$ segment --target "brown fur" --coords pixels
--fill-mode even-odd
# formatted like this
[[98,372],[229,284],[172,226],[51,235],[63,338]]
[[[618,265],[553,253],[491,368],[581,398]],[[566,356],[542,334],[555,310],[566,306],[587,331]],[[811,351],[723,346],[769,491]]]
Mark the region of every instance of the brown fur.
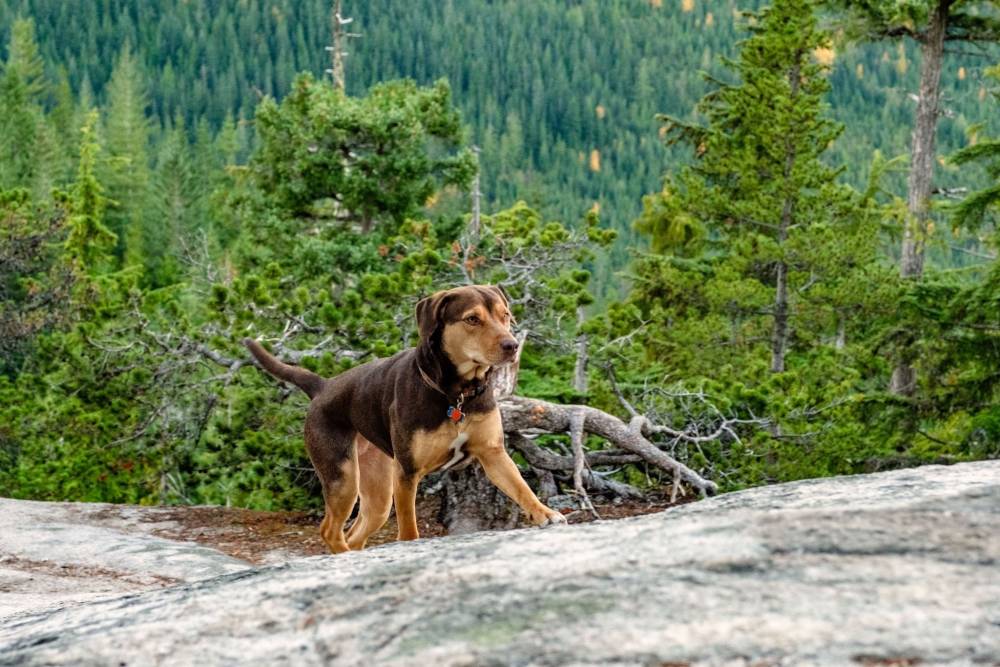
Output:
[[[394,503],[401,541],[419,537],[414,502],[419,481],[428,473],[468,456],[479,462],[495,485],[520,505],[536,525],[564,522],[561,515],[542,504],[528,487],[505,449],[500,413],[492,394],[491,369],[513,360],[518,344],[511,334],[509,305],[503,291],[493,286],[468,286],[440,292],[420,301],[415,309],[421,344],[386,359],[375,360],[329,379],[277,360],[255,341],[244,341],[262,367],[277,378],[296,384],[312,398],[305,420],[306,447],[322,486],[327,511],[320,528],[322,537],[334,553],[363,548],[369,536],[384,524]],[[448,407],[456,405],[462,395],[463,422],[456,424],[447,419]],[[361,504],[358,518],[346,535],[343,528],[360,493]]]

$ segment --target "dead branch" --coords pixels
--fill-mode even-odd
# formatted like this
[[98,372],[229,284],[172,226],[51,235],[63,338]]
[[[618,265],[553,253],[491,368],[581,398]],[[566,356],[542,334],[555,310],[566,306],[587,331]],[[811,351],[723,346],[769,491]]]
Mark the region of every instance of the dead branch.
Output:
[[571,416],[570,423],[570,437],[573,455],[573,472],[572,476],[574,491],[580,501],[581,507],[593,513],[595,517],[600,518],[588,496],[583,481],[585,459],[583,446],[585,413],[578,411]]
[[647,462],[664,470],[675,472],[686,482],[706,495],[713,495],[719,490],[715,483],[704,478],[663,451],[620,419],[601,410],[584,405],[560,405],[541,400],[510,396],[504,399],[500,404],[505,430],[508,434],[526,429],[538,429],[552,433],[566,433],[570,431],[572,418],[577,411],[583,414],[585,431],[603,438],[616,446],[638,455]]
[[[573,462],[572,458],[554,453],[536,444],[519,432],[509,432],[508,437],[508,445],[523,455],[528,464],[538,472],[541,478],[552,481],[548,495],[555,495],[556,489],[552,472],[564,472],[572,468]],[[644,499],[643,492],[631,485],[607,478],[597,473],[588,467],[583,469],[582,476],[583,485],[591,492],[597,494],[605,494],[634,499]],[[600,465],[598,456],[601,452],[588,452],[586,456],[589,465]]]

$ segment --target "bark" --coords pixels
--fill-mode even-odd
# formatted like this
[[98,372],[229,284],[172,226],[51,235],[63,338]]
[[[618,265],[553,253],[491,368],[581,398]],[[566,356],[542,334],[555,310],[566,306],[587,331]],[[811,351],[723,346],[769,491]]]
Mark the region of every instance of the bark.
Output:
[[908,181],[908,208],[910,219],[904,231],[900,269],[902,278],[920,278],[923,272],[924,248],[933,182],[936,134],[939,114],[940,82],[944,46],[951,0],[941,0],[930,19],[927,30],[919,37],[921,52],[921,77],[911,147],[911,165]]
[[777,267],[777,275],[774,308],[774,321],[772,333],[772,349],[771,372],[783,372],[785,368],[785,352],[787,344],[788,326],[787,264],[783,261],[779,261]]
[[[900,262],[900,276],[905,279],[920,279],[923,275],[925,242],[928,229],[930,199],[933,187],[936,133],[939,115],[940,83],[944,45],[947,29],[951,0],[941,0],[930,18],[927,30],[918,37],[921,49],[921,67],[920,86],[911,145],[911,165],[908,180],[908,206],[909,218],[904,230]],[[906,362],[900,362],[893,371],[889,391],[898,395],[912,395],[916,387],[916,372]]]
[[[581,332],[576,339],[576,357],[574,373],[574,389],[578,394],[583,395],[587,393],[588,387],[587,367],[589,359],[588,350],[588,339],[587,335]],[[582,326],[584,319],[584,311],[582,306],[577,308],[577,318],[578,326]]]
[[[499,403],[508,446],[522,454],[528,463],[539,475],[543,487],[538,491],[542,497],[554,495],[557,490],[554,472],[569,476],[575,490],[592,510],[587,493],[606,494],[630,498],[642,498],[642,493],[632,486],[603,477],[592,470],[592,466],[613,465],[644,462],[673,473],[679,479],[706,495],[715,495],[718,485],[705,479],[664,452],[647,439],[647,435],[665,427],[656,426],[643,416],[635,414],[631,424],[595,408],[583,405],[564,405],[514,396],[520,357],[526,332],[518,336],[521,344],[514,362],[498,371],[494,378],[494,393]],[[450,534],[515,527],[519,519],[519,509],[491,484],[477,464],[447,473],[442,484],[442,505],[440,519]],[[521,432],[572,433],[575,447],[574,456],[562,456],[539,447]],[[601,437],[619,449],[612,451],[585,452],[581,445],[587,433]],[[702,441],[719,437],[717,433],[697,440]]]
[[439,518],[449,534],[462,534],[487,530],[502,530],[516,527],[520,517],[520,509],[491,483],[479,465],[471,465],[462,469],[449,472],[442,487],[442,502]]
[[[508,433],[508,445],[523,455],[526,461],[540,473],[541,483],[539,496],[543,501],[548,497],[557,493],[553,472],[563,473],[572,468],[574,462],[573,458],[560,455],[539,446],[518,432]],[[639,462],[642,458],[632,455],[612,455],[601,452],[590,452],[586,454],[587,466],[582,472],[583,485],[590,492],[598,495],[605,494],[638,500],[644,498],[644,494],[638,489],[628,484],[603,477],[588,467],[595,465],[610,465]]]

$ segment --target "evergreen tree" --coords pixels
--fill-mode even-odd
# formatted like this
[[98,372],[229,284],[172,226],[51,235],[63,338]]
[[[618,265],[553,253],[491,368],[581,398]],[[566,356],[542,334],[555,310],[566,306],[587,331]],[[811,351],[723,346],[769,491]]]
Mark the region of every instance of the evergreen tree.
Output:
[[261,146],[251,165],[254,182],[269,198],[281,215],[313,226],[319,223],[353,223],[366,232],[382,221],[394,227],[418,212],[433,193],[447,184],[465,185],[471,177],[474,162],[469,151],[454,152],[462,137],[458,114],[451,106],[450,89],[443,81],[424,89],[406,80],[378,85],[364,98],[353,98],[306,75],[298,78],[291,94],[279,105],[268,99],[258,108],[256,124]]
[[[956,223],[963,226],[978,229],[992,217],[995,225],[996,208],[1000,205],[1000,138],[984,138],[958,152],[951,158],[951,162],[958,165],[967,165],[975,163],[983,163],[993,183],[980,190],[973,192],[963,199],[952,211]],[[1000,66],[994,66],[986,74],[995,80],[1000,82]],[[995,92],[994,96],[1000,101],[1000,94]]]
[[65,246],[68,259],[79,273],[96,273],[105,268],[109,250],[115,245],[116,237],[104,223],[104,216],[108,201],[103,195],[103,188],[96,176],[99,147],[95,134],[98,117],[97,111],[91,111],[81,131],[80,156],[77,177],[72,187],[68,203],[69,212],[68,225],[69,231]]
[[[923,276],[925,248],[930,233],[931,203],[934,186],[934,169],[937,159],[936,146],[941,107],[941,77],[945,55],[945,44],[949,42],[983,43],[1000,41],[1000,20],[996,19],[1000,4],[993,0],[958,2],[951,0],[918,0],[907,2],[856,0],[834,0],[832,4],[845,8],[849,17],[856,22],[851,31],[867,39],[913,39],[920,47],[920,76],[916,111],[912,127],[907,202],[909,215],[904,225],[900,261],[900,275],[906,279],[919,279]],[[908,363],[902,361],[894,368],[890,384],[892,392],[903,395],[912,395],[916,389],[917,378],[913,369]]]
[[48,196],[49,172],[53,155],[49,145],[41,103],[45,87],[43,67],[34,38],[33,23],[29,20],[18,20],[13,23],[7,56],[0,78],[0,188],[25,187],[31,189],[39,199]]
[[782,373],[793,327],[805,329],[816,324],[799,321],[801,295],[836,276],[840,269],[826,260],[834,251],[830,244],[844,243],[855,231],[857,220],[854,197],[837,182],[837,171],[823,163],[822,156],[843,129],[825,117],[823,97],[829,90],[825,67],[815,62],[813,52],[828,45],[829,36],[818,30],[809,0],[780,0],[760,13],[749,38],[741,44],[739,60],[731,63],[739,83],[720,83],[698,106],[709,122],[707,126],[693,125],[672,117],[664,117],[670,142],[685,142],[695,150],[695,161],[667,190],[655,204],[663,207],[640,219],[641,229],[658,232],[653,242],[657,247],[699,244],[723,280],[711,285],[729,296],[710,295],[737,320],[757,321],[761,312],[769,314],[770,371]]
[[157,261],[162,252],[162,246],[156,243],[160,236],[155,221],[149,218],[151,180],[148,155],[150,136],[150,127],[146,112],[148,106],[144,78],[139,63],[127,45],[118,56],[107,91],[107,109],[104,126],[104,143],[107,155],[101,179],[107,185],[110,204],[107,214],[107,226],[118,238],[116,256],[127,265],[138,266]]
[[48,91],[44,71],[44,63],[39,53],[39,49],[35,37],[35,25],[33,20],[20,18],[12,24],[5,70],[16,74],[25,87],[25,95],[31,103],[40,104]]

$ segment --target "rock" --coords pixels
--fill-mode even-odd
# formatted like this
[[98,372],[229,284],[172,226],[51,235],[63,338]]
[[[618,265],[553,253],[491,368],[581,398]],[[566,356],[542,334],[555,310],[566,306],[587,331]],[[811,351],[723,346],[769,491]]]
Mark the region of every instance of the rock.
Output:
[[250,564],[196,544],[158,538],[150,534],[166,524],[148,521],[159,509],[91,503],[47,503],[0,498],[0,618],[18,611],[47,608],[90,599],[205,579],[248,568]]
[[552,529],[486,533],[388,545],[363,552],[303,559],[156,590],[5,619],[0,628],[0,665],[174,664],[599,665],[997,664],[1000,655],[1000,462],[993,461],[792,483],[734,493],[644,517]]

